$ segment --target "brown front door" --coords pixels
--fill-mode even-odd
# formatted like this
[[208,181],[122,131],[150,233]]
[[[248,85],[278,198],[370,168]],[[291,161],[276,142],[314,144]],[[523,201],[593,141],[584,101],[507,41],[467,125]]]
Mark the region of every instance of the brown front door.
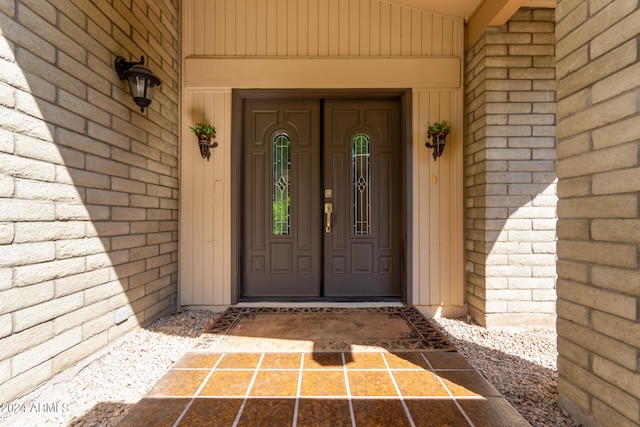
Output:
[[[324,107],[324,203],[332,203],[331,228],[324,231],[324,295],[358,297],[399,296],[401,292],[400,259],[400,202],[399,103],[393,100],[326,100]],[[327,190],[331,190],[331,197],[327,197]]]
[[245,101],[243,116],[243,183],[242,296],[246,298],[317,298],[324,297],[347,298],[396,297],[401,295],[400,227],[401,213],[400,197],[399,102],[395,100],[250,99]]

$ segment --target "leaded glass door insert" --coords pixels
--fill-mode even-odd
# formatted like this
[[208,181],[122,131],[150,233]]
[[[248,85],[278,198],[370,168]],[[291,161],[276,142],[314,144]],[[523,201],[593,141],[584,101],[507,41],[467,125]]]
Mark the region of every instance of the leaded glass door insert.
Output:
[[273,207],[272,211],[273,219],[273,234],[277,236],[290,235],[290,211],[291,197],[290,197],[291,141],[288,135],[284,132],[275,134],[272,144],[272,163],[273,171],[272,175],[273,187],[272,193]]
[[371,227],[371,211],[370,198],[371,188],[370,163],[370,148],[371,143],[370,138],[366,133],[357,133],[352,140],[352,162],[353,206],[353,231],[354,235],[369,235]]

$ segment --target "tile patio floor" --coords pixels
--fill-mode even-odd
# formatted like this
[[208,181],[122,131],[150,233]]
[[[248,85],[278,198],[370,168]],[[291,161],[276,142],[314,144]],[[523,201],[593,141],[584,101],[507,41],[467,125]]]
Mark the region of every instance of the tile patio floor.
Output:
[[232,353],[188,352],[128,414],[118,426],[331,426],[495,426],[516,427],[529,425],[497,391],[456,352],[395,353],[383,352],[341,353]]

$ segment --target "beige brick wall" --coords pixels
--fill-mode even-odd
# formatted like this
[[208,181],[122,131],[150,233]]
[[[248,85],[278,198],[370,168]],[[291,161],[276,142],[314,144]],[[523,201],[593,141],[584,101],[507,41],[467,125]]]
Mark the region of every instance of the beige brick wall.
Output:
[[636,1],[583,2],[571,0],[559,0],[557,11],[557,58],[558,128],[558,268],[558,384],[560,404],[586,425],[640,426],[640,220],[639,207],[640,175],[640,61],[638,45],[640,10]]
[[503,27],[489,29],[467,52],[466,97],[466,211],[467,267],[466,295],[469,311],[480,323],[489,327],[555,327],[556,244],[555,103],[554,10],[522,8]]
[[[18,0],[0,2],[0,402],[8,402],[109,343],[129,330],[174,310],[177,293],[178,164],[179,0],[88,2],[84,0]],[[125,82],[119,80],[112,65],[117,54],[131,61],[145,54],[148,66],[164,81],[150,107],[143,114],[134,103]],[[115,311],[124,307],[132,311],[126,322],[115,325]]]

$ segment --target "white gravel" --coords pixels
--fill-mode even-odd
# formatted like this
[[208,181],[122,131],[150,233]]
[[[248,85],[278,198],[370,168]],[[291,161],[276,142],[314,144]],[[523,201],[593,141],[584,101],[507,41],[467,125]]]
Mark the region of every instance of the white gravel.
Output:
[[204,331],[205,326],[214,316],[214,312],[199,310],[187,310],[160,319],[149,327],[132,331],[113,343],[96,358],[71,376],[67,373],[51,380],[20,400],[12,403],[16,412],[0,412],[0,426],[114,426],[122,419],[135,403],[139,401],[168,370],[196,341]]
[[[73,370],[52,380],[18,401],[13,402],[15,411],[0,413],[0,426],[115,426],[126,414],[152,387],[155,383],[195,342],[213,316],[214,312],[189,310],[160,319],[148,328],[136,330],[112,344],[83,368]],[[484,375],[533,426],[580,426],[556,405],[556,335],[551,331],[541,330],[520,332],[490,331],[462,320],[438,319],[436,324],[478,371]]]
[[492,330],[488,330],[473,323],[458,319],[436,319],[435,323],[472,365],[479,372],[535,427],[550,426],[581,426],[557,405],[557,352],[555,331],[545,330],[531,330],[515,332]]

